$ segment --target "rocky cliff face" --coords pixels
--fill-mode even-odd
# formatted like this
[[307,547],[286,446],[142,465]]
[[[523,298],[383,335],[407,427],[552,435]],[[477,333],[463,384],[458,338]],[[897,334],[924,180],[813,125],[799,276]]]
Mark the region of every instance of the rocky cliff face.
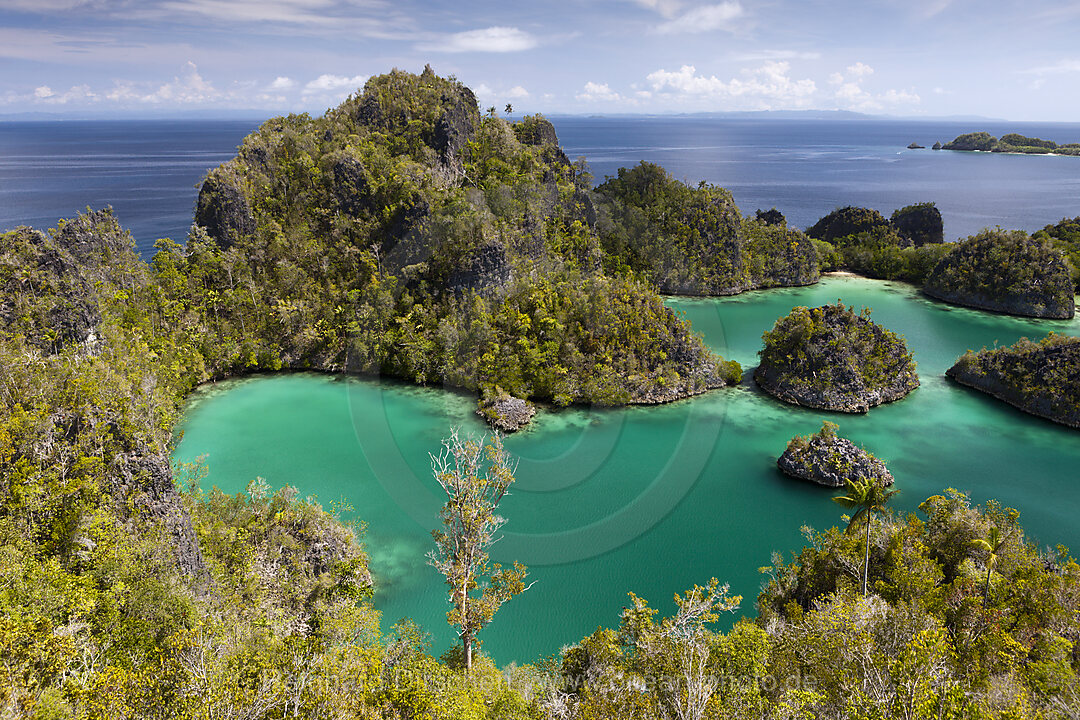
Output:
[[54,353],[70,343],[83,343],[92,338],[94,331],[102,319],[95,290],[88,282],[76,257],[47,234],[26,226],[0,236],[0,328],[7,335],[23,335],[28,343],[45,352]]
[[1039,343],[1023,339],[1012,346],[966,354],[946,371],[946,376],[964,385],[980,390],[1025,412],[1076,428],[1080,428],[1080,338],[1051,335]]
[[[117,293],[131,293],[150,281],[146,266],[136,255],[130,234],[121,229],[110,208],[62,221],[49,234],[25,227],[3,235],[0,256],[0,342],[25,343],[31,351],[20,353],[25,362],[34,362],[44,376],[54,373],[72,388],[58,389],[50,378],[40,378],[38,390],[23,399],[28,406],[46,414],[36,431],[41,435],[23,462],[51,466],[55,472],[77,474],[82,471],[67,465],[82,456],[103,463],[108,486],[101,488],[111,497],[117,516],[138,525],[144,518],[161,525],[175,554],[177,564],[186,575],[203,576],[205,568],[192,524],[174,484],[167,454],[153,449],[140,433],[152,436],[152,428],[132,428],[112,404],[115,386],[129,381],[120,369],[102,377],[90,369],[108,363],[110,314],[110,303]],[[34,406],[52,393],[63,403],[46,411]],[[158,379],[147,376],[139,384],[152,388]],[[91,433],[96,438],[85,447],[79,437]],[[79,383],[79,367],[86,368],[87,376]],[[0,418],[11,409],[0,405]]]
[[226,171],[219,169],[208,176],[200,188],[194,220],[196,224],[204,227],[208,235],[214,239],[220,247],[227,249],[237,242],[241,237],[252,234],[255,230],[256,222],[249,203],[237,180]]
[[143,444],[137,443],[130,451],[118,455],[110,476],[111,485],[109,491],[118,506],[118,514],[122,517],[127,514],[129,505],[148,518],[161,523],[174,554],[177,566],[186,575],[200,579],[208,579],[208,574],[190,516],[184,507],[174,481],[168,457],[163,454],[153,452]]
[[486,293],[503,288],[510,282],[512,271],[509,252],[504,246],[495,242],[489,242],[482,245],[451,274],[449,281],[449,288],[456,291],[471,290]]
[[964,306],[1022,316],[1063,319],[1073,318],[1075,310],[1072,280],[1063,256],[1046,240],[1033,239],[1021,231],[986,230],[963,241],[933,268],[922,290],[932,298]]
[[884,486],[892,485],[895,480],[882,461],[849,440],[838,436],[826,425],[822,432],[809,437],[795,437],[788,445],[787,449],[777,460],[778,468],[789,476],[810,481],[828,487],[844,487],[848,481],[863,478],[872,479]]
[[876,405],[900,399],[919,386],[915,364],[902,338],[871,321],[868,312],[858,315],[840,303],[812,309],[797,307],[763,336],[765,343],[754,377],[760,387],[784,402],[808,407],[863,414]]

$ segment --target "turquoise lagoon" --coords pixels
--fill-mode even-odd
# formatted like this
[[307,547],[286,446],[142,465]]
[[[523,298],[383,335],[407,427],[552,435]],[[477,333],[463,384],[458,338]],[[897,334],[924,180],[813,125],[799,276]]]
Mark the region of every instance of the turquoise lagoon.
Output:
[[[527,563],[535,586],[503,608],[482,635],[483,649],[501,663],[533,661],[580,639],[600,625],[614,626],[631,590],[667,613],[674,593],[715,576],[744,598],[741,612],[751,613],[773,551],[794,552],[804,543],[801,527],[826,528],[841,522],[841,509],[830,501],[833,491],[785,478],[774,464],[790,436],[814,432],[826,418],[838,423],[841,433],[885,459],[897,480],[896,509],[912,513],[924,498],[954,486],[980,502],[993,498],[1018,509],[1029,537],[1044,545],[1080,545],[1080,433],[1025,414],[945,379],[943,373],[964,351],[1054,332],[1080,335],[1080,321],[1027,320],[948,306],[925,298],[909,285],[834,275],[811,287],[753,292],[727,299],[669,299],[714,349],[750,369],[755,364],[761,333],[794,306],[835,302],[872,307],[874,320],[904,336],[917,361],[922,386],[907,398],[856,417],[787,406],[758,391],[748,378],[742,385],[664,406],[617,409],[583,408],[541,412],[530,428],[507,439],[507,446],[520,460],[516,484],[500,509],[508,520],[492,558]],[[237,493],[258,475],[274,486],[289,484],[324,503],[347,500],[350,516],[363,521],[384,627],[409,616],[431,633],[436,655],[455,639],[445,620],[446,597],[440,577],[425,561],[441,500],[430,474],[430,457],[451,426],[482,434],[473,398],[450,390],[415,387],[390,380],[289,374],[232,381],[205,387],[190,399],[173,458],[186,462],[205,455],[210,483]]]

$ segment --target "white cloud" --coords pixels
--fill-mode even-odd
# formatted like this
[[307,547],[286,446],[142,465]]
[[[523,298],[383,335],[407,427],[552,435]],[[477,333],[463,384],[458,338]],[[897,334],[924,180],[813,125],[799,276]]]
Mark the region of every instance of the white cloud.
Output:
[[655,11],[666,18],[671,18],[676,15],[683,5],[682,0],[631,0],[636,4],[644,8]]
[[364,75],[357,75],[352,77],[329,74],[324,74],[306,84],[302,92],[306,95],[316,94],[339,93],[344,90],[346,95],[361,87],[366,83],[368,76]]
[[530,94],[523,86],[518,85],[509,89],[505,94],[507,98],[516,99],[527,98]]
[[917,104],[921,103],[921,97],[913,91],[890,89],[877,97],[887,105],[898,105]]
[[856,62],[855,64],[847,67],[846,69],[847,73],[850,78],[861,78],[873,74],[875,69],[861,62]]
[[1059,75],[1063,74],[1080,73],[1080,59],[1064,59],[1052,65],[1043,66],[1031,68],[1019,71],[1022,74],[1040,76]]
[[713,76],[699,75],[694,66],[684,65],[677,71],[658,70],[648,75],[647,79],[655,92],[687,97],[734,99],[741,100],[740,104],[758,109],[767,109],[804,106],[817,89],[813,79],[795,80],[789,77],[790,63],[782,62],[767,62],[758,68],[742,71],[743,78],[735,78],[725,81]]
[[890,107],[919,104],[921,100],[920,96],[912,90],[889,89],[880,93],[874,93],[861,86],[865,79],[874,74],[874,68],[860,61],[846,67],[844,73],[834,72],[829,77],[829,83],[836,86],[833,98],[839,108],[863,112],[878,112]]
[[141,98],[145,102],[153,103],[170,102],[181,104],[195,104],[205,102],[219,98],[221,94],[212,85],[199,74],[197,67],[193,62],[189,61],[185,65],[183,74],[174,78],[172,82],[163,84],[154,92]]
[[515,27],[494,26],[487,28],[465,31],[446,35],[432,41],[418,44],[416,49],[421,50],[444,52],[514,52],[532,49],[539,45],[538,40],[530,34]]
[[619,101],[623,99],[621,95],[610,88],[608,84],[589,81],[585,84],[582,92],[576,95],[576,98],[581,101],[592,102],[600,101],[605,102],[612,102]]
[[33,94],[35,101],[55,105],[62,105],[70,103],[89,102],[95,102],[100,98],[86,85],[74,86],[62,93],[56,93],[48,86],[42,86],[36,87]]
[[337,23],[354,12],[348,5],[342,7],[334,0],[167,0],[143,9],[157,13],[164,12],[188,15],[198,15],[223,21],[264,22],[307,25],[329,25]]
[[183,73],[169,82],[164,83],[153,89],[153,85],[118,81],[110,91],[105,94],[106,99],[116,102],[137,102],[151,104],[185,105],[206,103],[219,100],[226,96],[200,75],[196,65],[190,61],[185,64]]
[[282,76],[278,76],[269,86],[269,90],[285,90],[290,89],[295,86],[295,81],[288,77]]
[[731,30],[733,26],[732,21],[743,17],[744,11],[740,3],[734,0],[730,0],[714,5],[709,5],[697,7],[660,25],[657,29],[662,34],[697,33],[719,30]]

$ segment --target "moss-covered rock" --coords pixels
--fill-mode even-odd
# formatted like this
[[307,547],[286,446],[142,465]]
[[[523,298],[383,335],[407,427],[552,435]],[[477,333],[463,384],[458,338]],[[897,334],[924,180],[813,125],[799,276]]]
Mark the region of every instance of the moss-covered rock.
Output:
[[948,302],[971,307],[1016,315],[1045,318],[1072,318],[1075,310],[1072,278],[1063,256],[1048,240],[1032,238],[1022,231],[985,230],[962,241],[936,265],[926,280],[923,291],[931,297]]
[[817,254],[810,239],[798,231],[787,227],[780,213],[759,218],[743,218],[729,191],[703,183],[695,188],[688,187],[657,165],[643,162],[633,168],[621,170],[597,188],[599,217],[597,226],[607,266],[616,271],[632,270],[651,281],[663,294],[723,296],[737,294],[750,289],[807,285],[816,282],[820,276]]
[[945,374],[957,382],[989,394],[1023,411],[1080,429],[1080,338],[1051,334],[1040,342],[1033,342],[1025,338],[1011,346],[965,353]]
[[210,173],[201,186],[196,205],[195,223],[205,228],[207,233],[211,237],[223,248],[229,248],[243,237],[251,235],[256,229],[255,219],[248,200],[235,177],[224,167]]
[[809,237],[830,242],[849,235],[872,231],[876,228],[889,228],[889,221],[876,210],[873,209],[849,206],[835,210],[823,217],[805,232]]
[[891,225],[901,237],[909,241],[916,247],[928,244],[944,242],[942,215],[934,203],[929,202],[911,205],[895,210],[890,219]]
[[816,308],[797,307],[788,315],[778,320],[772,330],[763,334],[764,345],[754,376],[759,386],[779,399],[792,404],[844,412],[867,412],[870,407],[900,399],[920,385],[914,362],[902,338],[871,321],[868,308],[859,314],[839,303]]
[[79,264],[75,257],[46,234],[25,226],[0,235],[0,330],[9,336],[22,335],[31,344],[45,351],[57,352],[67,343],[88,341],[102,318],[96,293],[79,270]]
[[882,461],[849,440],[838,436],[836,424],[826,421],[818,432],[809,436],[796,436],[790,440],[785,451],[777,460],[778,467],[787,475],[829,487],[843,487],[850,481],[861,479],[871,479],[884,486],[892,485],[895,480]]

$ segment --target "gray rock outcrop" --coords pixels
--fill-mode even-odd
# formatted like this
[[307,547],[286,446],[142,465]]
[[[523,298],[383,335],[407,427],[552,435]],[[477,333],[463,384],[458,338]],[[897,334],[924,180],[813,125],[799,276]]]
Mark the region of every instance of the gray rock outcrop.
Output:
[[807,438],[803,437],[794,438],[776,462],[780,470],[791,477],[808,480],[827,487],[844,487],[849,480],[868,478],[887,486],[893,484],[894,479],[882,461],[847,439],[835,435],[835,427],[827,423],[820,432]]
[[220,172],[213,172],[204,181],[198,196],[195,218],[195,223],[205,228],[208,234],[223,249],[229,248],[242,237],[254,233],[256,224],[249,202],[241,189],[234,181]]

